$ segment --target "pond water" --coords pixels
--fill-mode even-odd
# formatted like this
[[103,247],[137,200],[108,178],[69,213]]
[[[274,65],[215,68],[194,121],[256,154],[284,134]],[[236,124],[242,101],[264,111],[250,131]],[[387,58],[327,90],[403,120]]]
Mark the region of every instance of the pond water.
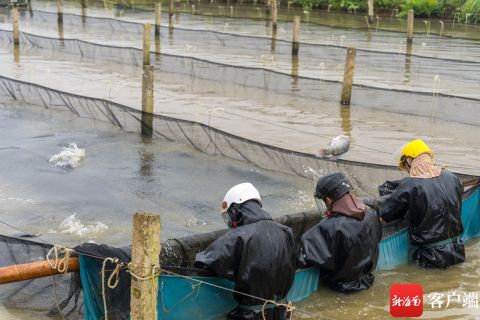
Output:
[[[222,81],[227,73],[219,74],[217,79],[203,78],[193,73],[159,72],[155,75],[155,113],[204,123],[237,135],[279,147],[315,154],[338,134],[350,135],[352,146],[343,159],[394,165],[394,152],[405,142],[416,137],[425,138],[435,152],[437,161],[458,172],[479,174],[480,148],[477,126],[438,119],[437,114],[454,114],[458,105],[465,107],[463,99],[439,100],[430,96],[412,95],[410,100],[427,106],[427,117],[388,111],[388,106],[396,104],[415,109],[415,104],[391,97],[388,89],[433,93],[439,80],[441,93],[474,98],[465,113],[466,117],[478,119],[480,48],[478,44],[478,26],[445,23],[441,33],[439,21],[416,21],[417,33],[412,48],[406,48],[403,20],[381,16],[369,31],[362,16],[318,13],[306,14],[298,11],[282,9],[277,37],[281,40],[291,40],[291,15],[302,14],[302,41],[313,45],[301,45],[296,75],[338,82],[343,74],[344,47],[354,46],[359,49],[356,82],[376,89],[369,92],[373,107],[364,103],[361,107],[343,108],[336,101],[304,95],[293,77],[288,89],[276,91]],[[183,144],[142,138],[106,123],[78,117],[72,113],[33,106],[5,95],[0,97],[0,219],[50,242],[72,245],[88,241],[118,246],[130,244],[131,214],[141,211],[157,212],[162,218],[162,239],[224,228],[217,214],[219,204],[226,190],[236,183],[250,181],[260,189],[266,209],[275,216],[314,208],[311,195],[315,181],[261,169],[247,163],[201,153]],[[179,5],[172,23],[178,28],[168,33],[168,14],[164,5],[161,52],[179,56],[199,58],[212,62],[270,70],[289,76],[293,73],[289,42],[278,41],[272,54],[269,25],[265,25],[263,8],[232,6],[234,19],[230,17],[230,5],[195,3],[197,15],[190,14],[192,3]],[[375,284],[370,290],[350,295],[338,294],[323,288],[298,306],[293,319],[388,319],[389,288],[394,283],[420,283],[424,289],[424,319],[479,319],[480,309],[462,305],[464,296],[477,292],[480,269],[480,241],[473,241],[467,245],[467,262],[446,270],[424,270],[410,264],[391,271],[376,272]],[[141,67],[134,63],[115,62],[99,57],[75,54],[60,46],[23,45],[17,62],[12,56],[11,45],[4,34],[0,46],[0,76],[34,83],[70,93],[109,100],[140,109]],[[141,47],[141,35],[137,26],[131,29],[111,20],[91,20],[83,25],[78,2],[65,1],[65,11],[78,15],[65,15],[63,29],[58,29],[53,1],[32,1],[32,15],[25,11],[21,18],[21,30],[41,36],[74,38],[106,45]],[[93,2],[88,9],[88,14],[138,22],[152,21],[152,12]],[[86,157],[75,170],[56,167],[47,160],[72,142],[86,150]],[[6,308],[0,304],[0,319],[52,319],[38,312]],[[429,295],[433,293],[460,297],[448,307],[431,308]],[[0,224],[0,234],[17,235],[21,232]],[[10,30],[9,16],[5,14],[0,20],[0,29]],[[197,32],[184,29],[200,29],[214,32]]]

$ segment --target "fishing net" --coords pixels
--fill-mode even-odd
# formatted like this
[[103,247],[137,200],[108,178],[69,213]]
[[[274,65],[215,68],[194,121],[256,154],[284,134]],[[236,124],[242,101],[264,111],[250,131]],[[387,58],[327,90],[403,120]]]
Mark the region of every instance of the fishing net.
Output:
[[[291,58],[291,42],[277,40],[276,45],[276,62],[270,59],[271,40],[264,37],[241,36],[222,32],[161,27],[161,42],[181,43],[181,50],[166,51],[159,55],[152,52],[150,59],[159,77],[168,73],[187,75],[192,77],[265,90],[332,103],[338,103],[345,55],[345,47],[303,44],[297,61]],[[424,58],[410,55],[359,50],[357,54],[356,73],[352,101],[356,107],[377,109],[383,111],[414,115],[480,126],[480,118],[472,116],[479,101],[476,85],[478,79],[466,77],[462,71],[466,68],[477,68],[477,63],[452,60]],[[23,45],[79,55],[97,62],[110,62],[141,66],[143,58],[140,42],[143,24],[109,18],[87,17],[86,26],[91,26],[95,30],[104,30],[104,38],[86,40],[54,38],[24,33],[20,36]],[[56,14],[37,11],[33,19],[44,20],[47,26],[56,26]],[[69,26],[80,32],[81,16],[64,14],[64,25]],[[249,61],[235,56],[235,52],[247,52],[251,56],[265,56],[260,59]],[[11,42],[11,33],[4,30],[0,36],[6,42]],[[160,44],[152,40],[152,51],[162,51]],[[221,48],[232,51],[224,56],[208,52],[219,52]],[[417,82],[408,83],[410,78],[415,78]],[[329,71],[325,73],[325,65]]]
[[[0,302],[7,307],[28,310],[34,314],[44,314],[53,316],[57,315],[60,311],[66,315],[70,314],[72,319],[77,317],[83,303],[81,296],[81,290],[79,274],[75,273],[60,275],[7,284],[2,284],[0,288]],[[52,246],[48,244],[31,241],[25,238],[0,235],[0,267],[4,267],[19,264],[41,261],[45,260],[46,255]]]
[[[240,137],[197,122],[158,115],[153,115],[153,138],[187,144],[202,152],[247,162],[258,167],[304,177],[316,177],[331,171],[341,171],[346,174],[359,194],[377,196],[377,186],[386,180],[402,177],[394,167],[341,160],[333,161],[319,158],[313,155],[279,148]],[[18,283],[1,288],[1,301],[9,306],[27,308],[49,313],[59,309],[73,317],[83,312],[86,319],[99,319],[104,315],[101,276],[101,258],[115,256],[129,262],[129,248],[120,249],[95,245],[85,245],[76,249],[80,253],[83,294],[83,305],[79,293],[80,283],[76,274],[56,276],[54,284],[51,277]],[[172,55],[152,56],[157,71],[188,74],[204,79],[227,81],[239,85],[260,87],[267,90],[288,91],[295,87],[291,94],[298,94],[335,101],[339,90],[339,82],[299,77],[289,75],[258,68],[246,68]],[[142,124],[142,112],[134,108],[102,99],[86,97],[0,76],[0,94],[31,104],[54,110],[70,111],[77,116],[110,123],[128,132],[140,133]],[[159,319],[179,319],[191,316],[193,311],[196,317],[207,318],[224,314],[234,303],[229,292],[203,284],[198,287],[195,281],[176,276],[163,276],[159,280]],[[93,59],[141,65],[142,55],[139,49],[101,45],[78,40],[61,40],[22,33],[22,43],[45,48],[59,49]],[[232,284],[220,279],[204,277],[199,270],[190,269],[196,252],[201,251],[224,231],[170,240],[162,244],[161,263],[175,272],[189,275],[228,288]],[[51,245],[38,243],[20,238],[12,238],[1,236],[0,245],[6,254],[0,259],[1,266],[43,260]],[[408,243],[403,224],[384,227],[379,269],[389,269],[408,261]],[[111,319],[128,319],[129,299],[129,275],[123,271],[120,276],[120,286],[115,289],[108,289],[105,297]],[[480,231],[478,219],[480,197],[478,189],[469,189],[464,202],[464,240],[476,236]],[[418,105],[431,103],[430,96],[392,91],[384,91],[392,108],[402,107],[405,112],[420,112]],[[292,226],[297,237],[318,221],[319,216],[313,212],[281,217],[283,223]],[[311,270],[296,275],[302,278],[297,283],[300,300],[318,288],[319,275]],[[459,117],[462,113],[459,108],[473,107],[474,101],[462,98],[451,99],[446,96],[438,96],[458,111],[451,114],[445,111],[444,117]],[[358,86],[355,90],[367,97],[379,94],[377,89]],[[475,181],[476,177],[461,175],[463,182]],[[11,42],[10,32],[2,31],[0,36]],[[108,265],[106,277],[111,274],[114,265]],[[218,313],[204,313],[207,306]]]
[[[307,177],[313,172],[321,174],[334,170],[345,172],[359,194],[377,196],[377,186],[392,177],[400,178],[398,171],[392,167],[341,160],[331,161],[311,155],[278,148],[239,137],[199,123],[157,115],[153,115],[153,138],[185,143],[204,153],[224,156],[229,158],[248,162],[259,167]],[[77,300],[79,287],[78,276],[57,276],[56,286],[49,277],[7,286],[11,291],[2,292],[2,300],[10,306],[38,308],[49,312],[59,304],[63,312],[77,316],[83,311],[86,319],[98,319],[104,313],[100,270],[102,257],[115,256],[128,260],[129,249],[117,249],[103,246],[89,245],[78,250],[81,255],[81,274],[84,297],[84,310],[80,310],[81,300]],[[140,133],[143,113],[135,109],[105,100],[89,98],[44,87],[0,76],[0,94],[50,109],[68,111],[79,116],[113,124],[129,132]],[[214,288],[204,284],[197,286],[195,281],[178,276],[163,275],[159,280],[159,311],[159,319],[171,319],[187,317],[186,312],[201,312],[200,307],[210,301],[212,308],[222,313],[227,312],[234,302],[230,293],[224,289]],[[195,255],[225,231],[219,231],[188,237],[168,240],[162,244],[161,263],[165,266],[175,267],[177,273],[185,273],[227,288],[232,285],[220,279],[206,278],[197,270],[190,270]],[[384,235],[380,248],[381,254],[377,269],[389,269],[408,262],[409,245],[404,223],[384,227]],[[3,266],[25,262],[42,260],[51,245],[35,243],[24,239],[3,237],[2,244],[8,248],[5,252],[11,252],[2,259]],[[480,189],[473,187],[465,193],[463,220],[465,228],[464,239],[475,237],[480,233],[480,225],[478,217],[480,198]],[[125,286],[129,285],[129,275],[121,274],[121,286],[105,293],[109,313],[120,319],[128,317],[129,293]],[[280,222],[292,226],[297,238],[319,220],[319,214],[306,212],[279,218]],[[303,298],[318,287],[318,273],[313,270],[297,274],[298,299]],[[459,175],[464,183],[472,185],[478,184],[478,177]],[[218,305],[210,298],[218,295]],[[111,265],[104,276],[108,276],[113,269]],[[31,295],[36,290],[42,294]]]

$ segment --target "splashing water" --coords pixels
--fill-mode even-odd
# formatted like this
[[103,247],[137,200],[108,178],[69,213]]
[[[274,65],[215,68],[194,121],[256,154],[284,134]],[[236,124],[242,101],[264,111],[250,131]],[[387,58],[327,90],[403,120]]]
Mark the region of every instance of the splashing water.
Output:
[[56,230],[50,230],[49,233],[58,233],[75,235],[80,236],[89,236],[101,233],[108,230],[108,226],[101,222],[96,222],[90,225],[86,225],[82,224],[80,220],[76,216],[76,212],[66,218],[61,222]]
[[190,227],[202,225],[206,225],[206,222],[203,220],[198,219],[195,215],[192,215],[188,217],[187,218],[185,221],[185,226]]
[[49,162],[55,163],[55,166],[59,166],[63,168],[76,168],[83,159],[85,159],[85,149],[79,149],[75,143],[70,143],[68,147],[63,147],[63,149],[60,153],[56,154],[49,159]]

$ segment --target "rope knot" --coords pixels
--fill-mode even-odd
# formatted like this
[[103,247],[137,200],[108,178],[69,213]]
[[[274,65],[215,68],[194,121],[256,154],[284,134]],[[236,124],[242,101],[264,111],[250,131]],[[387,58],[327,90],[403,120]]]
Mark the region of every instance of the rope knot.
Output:
[[[67,273],[68,269],[70,258],[74,250],[60,245],[54,245],[49,251],[46,256],[46,259],[52,269],[56,270],[60,273]],[[53,253],[53,259],[51,258]]]

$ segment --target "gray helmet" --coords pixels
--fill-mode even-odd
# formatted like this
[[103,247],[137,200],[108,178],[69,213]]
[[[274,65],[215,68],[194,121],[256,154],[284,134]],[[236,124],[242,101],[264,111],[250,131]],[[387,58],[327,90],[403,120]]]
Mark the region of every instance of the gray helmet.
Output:
[[314,197],[321,199],[328,197],[335,201],[350,191],[352,188],[351,184],[347,178],[343,173],[339,172],[333,172],[335,173],[330,173],[321,177],[317,183],[315,192]]

